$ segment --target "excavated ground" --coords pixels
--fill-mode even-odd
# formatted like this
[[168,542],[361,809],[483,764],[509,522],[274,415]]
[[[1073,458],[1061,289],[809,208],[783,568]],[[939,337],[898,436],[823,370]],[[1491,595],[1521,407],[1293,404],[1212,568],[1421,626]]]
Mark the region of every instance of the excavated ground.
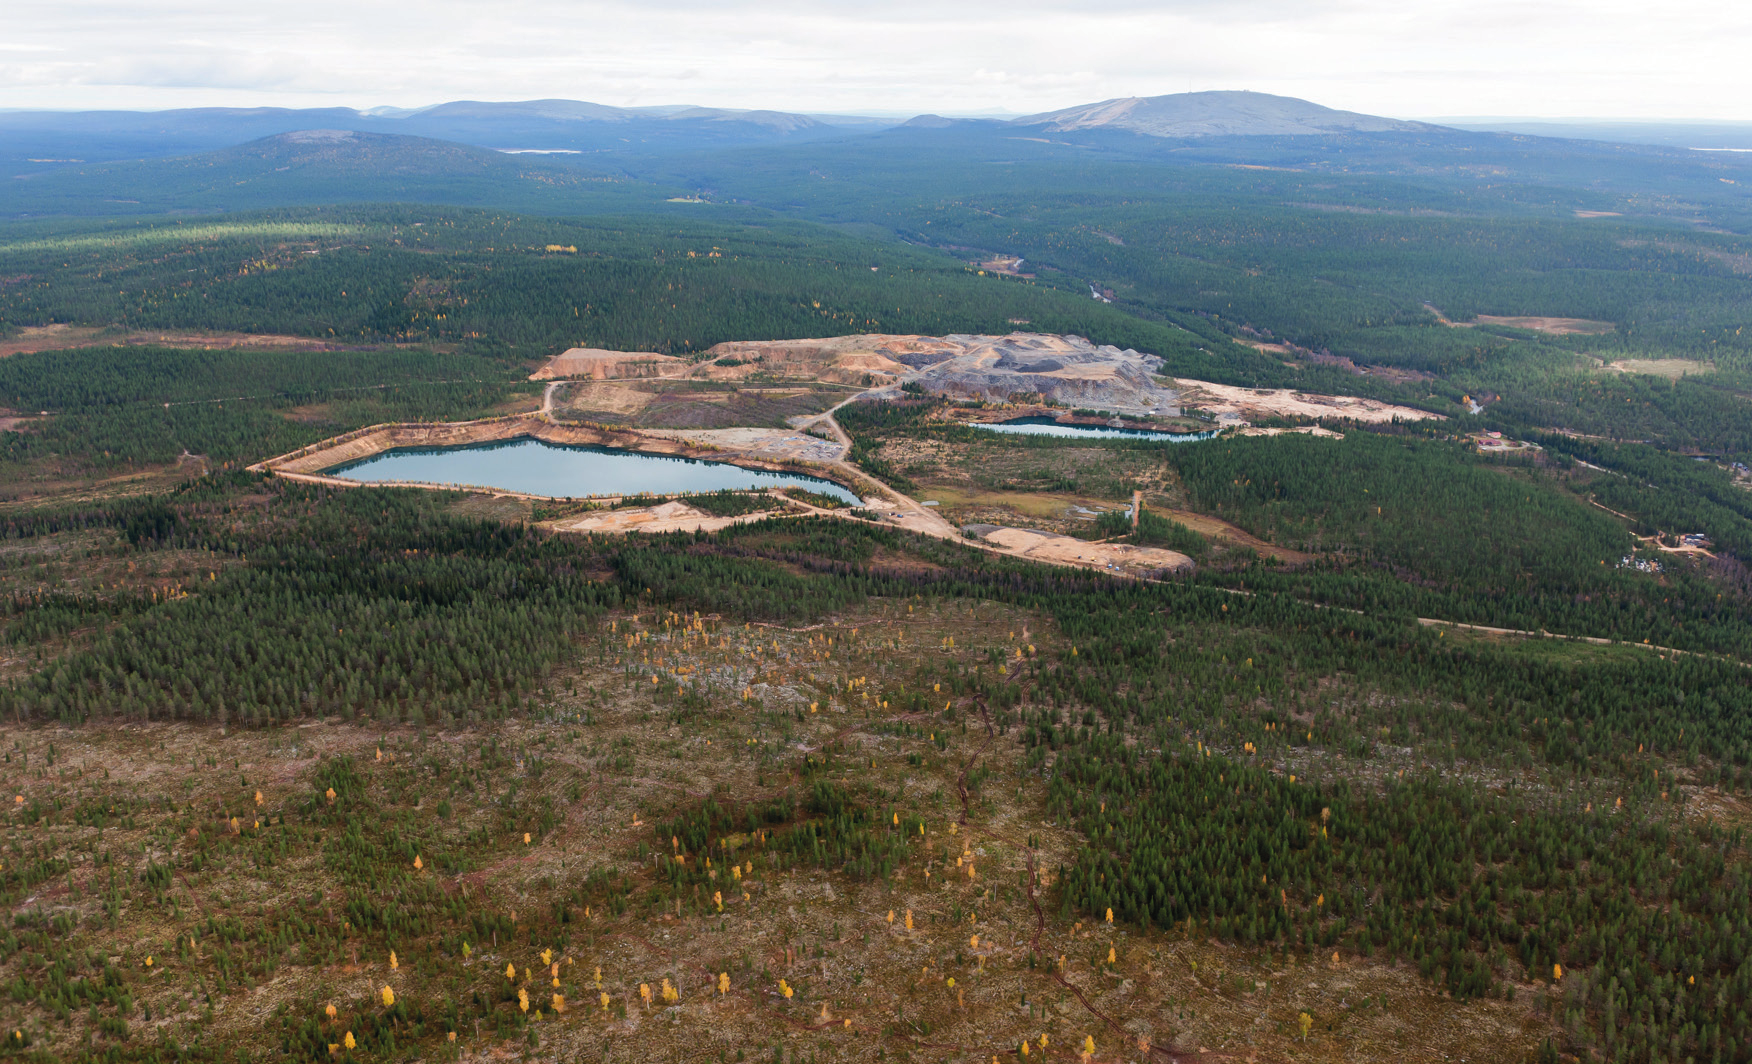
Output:
[[1001,336],[954,334],[940,336],[876,334],[780,341],[735,341],[714,346],[691,368],[677,360],[651,364],[652,355],[575,349],[557,357],[535,374],[536,379],[604,375],[617,357],[659,376],[724,381],[840,383],[878,389],[905,382],[946,397],[998,403],[1046,401],[1063,406],[1174,419],[1189,409],[1234,425],[1265,417],[1341,418],[1375,422],[1440,418],[1439,414],[1364,398],[1306,393],[1288,389],[1257,390],[1187,379],[1170,381],[1158,376],[1164,361],[1156,355],[1094,343],[1079,336],[1019,332]]

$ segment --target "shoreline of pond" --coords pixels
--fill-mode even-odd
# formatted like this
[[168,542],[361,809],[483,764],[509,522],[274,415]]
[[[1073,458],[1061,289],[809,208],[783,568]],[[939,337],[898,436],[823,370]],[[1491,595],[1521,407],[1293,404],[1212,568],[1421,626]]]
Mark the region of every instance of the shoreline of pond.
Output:
[[[251,465],[248,469],[296,481],[343,487],[389,486],[466,491],[535,500],[608,500],[629,497],[628,493],[599,493],[592,495],[551,495],[483,485],[450,484],[422,481],[365,481],[337,475],[332,471],[393,451],[450,449],[528,438],[556,446],[597,448],[643,455],[726,464],[753,471],[807,477],[838,486],[861,499],[871,495],[882,485],[858,482],[839,468],[801,461],[776,461],[730,452],[707,444],[588,423],[559,424],[532,414],[521,414],[463,422],[387,423],[363,427]],[[696,492],[670,492],[674,495],[700,494]],[[768,490],[750,487],[751,493]]]
[[1133,440],[1149,442],[1183,444],[1213,439],[1223,431],[1221,427],[1190,433],[1177,433],[1090,421],[1060,420],[1046,415],[1027,414],[1000,421],[981,420],[962,422],[969,427],[998,434],[1015,435],[1035,435],[1069,439],[1083,438],[1093,440]]
[[[506,440],[444,446],[396,447],[322,471],[323,475],[376,484],[432,484],[464,490],[510,491],[572,501],[630,497],[679,498],[723,492],[758,493],[795,489],[822,494],[848,506],[862,505],[859,496],[833,480],[791,469],[778,471],[748,468],[729,461],[653,453],[618,447],[552,442],[525,436]],[[590,487],[589,491],[565,490],[561,487]]]

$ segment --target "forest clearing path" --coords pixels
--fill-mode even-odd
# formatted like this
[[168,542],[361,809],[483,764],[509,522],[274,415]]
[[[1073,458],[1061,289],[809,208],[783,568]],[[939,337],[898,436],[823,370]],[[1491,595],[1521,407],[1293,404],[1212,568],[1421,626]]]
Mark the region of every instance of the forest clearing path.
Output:
[[1549,632],[1543,629],[1536,631],[1514,629],[1451,621],[1440,619],[1418,617],[1418,624],[1425,627],[1439,626],[1498,635],[1564,640],[1602,646],[1622,646],[1653,651],[1662,656],[1695,656],[1732,662],[1743,667],[1752,667],[1752,663],[1731,656],[1686,650],[1644,642],[1640,643],[1624,640]]

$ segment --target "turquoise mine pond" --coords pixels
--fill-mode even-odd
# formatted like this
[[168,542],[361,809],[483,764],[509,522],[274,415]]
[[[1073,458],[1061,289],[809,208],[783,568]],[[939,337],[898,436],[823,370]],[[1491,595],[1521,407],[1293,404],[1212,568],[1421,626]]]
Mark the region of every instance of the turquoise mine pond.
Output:
[[752,490],[795,487],[825,494],[855,506],[859,501],[848,489],[825,479],[798,474],[761,471],[730,464],[601,447],[554,444],[527,437],[506,441],[442,448],[398,448],[326,470],[325,474],[366,482],[406,482],[486,488],[563,498],[596,495],[657,495],[724,490]]
[[1216,435],[1215,431],[1201,433],[1181,434],[1134,429],[1075,424],[1062,424],[1047,418],[1033,417],[998,423],[973,423],[970,427],[997,433],[1025,435],[1038,435],[1071,438],[1112,439],[1140,439],[1181,443],[1210,439]]

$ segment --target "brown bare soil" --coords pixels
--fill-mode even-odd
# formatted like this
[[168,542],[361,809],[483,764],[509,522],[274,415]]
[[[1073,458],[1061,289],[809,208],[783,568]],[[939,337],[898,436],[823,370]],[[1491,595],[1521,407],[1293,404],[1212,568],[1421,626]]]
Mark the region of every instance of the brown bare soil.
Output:
[[1181,553],[1165,549],[1095,542],[1017,528],[1001,528],[982,537],[1014,554],[1034,560],[1060,564],[1083,564],[1132,572],[1177,570],[1193,567],[1192,559]]
[[492,415],[498,416],[532,414],[540,411],[542,407],[542,398],[539,394],[525,393],[514,395],[488,409]]
[[1675,380],[1685,376],[1715,373],[1716,367],[1713,362],[1681,359],[1626,359],[1606,363],[1605,368],[1614,372],[1649,375]]
[[673,376],[681,376],[690,365],[686,360],[662,354],[647,352],[621,352],[589,348],[572,348],[555,356],[531,375],[530,380],[550,380],[570,378],[605,379],[628,379]]
[[1426,411],[1365,398],[1321,395],[1285,389],[1253,389],[1182,379],[1175,382],[1184,390],[1181,400],[1182,406],[1216,416],[1219,420],[1242,421],[1252,418],[1287,416],[1321,418],[1340,418],[1371,423],[1433,419],[1441,420],[1443,416]]
[[278,415],[289,421],[306,424],[319,424],[329,421],[332,415],[332,403],[322,403],[306,404],[280,410]]
[[1437,379],[1433,373],[1406,368],[1374,365],[1358,366],[1356,371],[1361,375],[1371,376],[1400,383],[1409,383],[1427,381]]
[[25,327],[12,336],[0,338],[0,357],[47,350],[67,349],[92,345],[100,331],[94,328],[76,327],[66,324],[51,324],[46,326]]
[[1022,492],[1002,492],[973,490],[938,485],[918,490],[915,497],[940,504],[939,512],[944,519],[958,526],[970,524],[1017,525],[1067,535],[1086,534],[1094,518],[1080,512],[1077,507],[1096,512],[1116,508],[1116,502],[1075,495]]
[[842,447],[837,442],[791,429],[784,430],[739,427],[735,428],[688,430],[646,430],[652,435],[684,440],[708,446],[727,452],[780,461],[795,460],[817,463],[832,463],[840,458]]
[[707,352],[709,360],[700,366],[696,375],[711,380],[793,380],[871,386],[890,383],[908,370],[908,366],[894,359],[896,352],[934,345],[941,349],[944,343],[933,338],[860,335],[789,341],[736,341],[716,345]]
[[93,477],[75,475],[50,463],[27,476],[8,483],[0,483],[0,503],[32,505],[48,501],[67,504],[94,502],[169,490],[204,471],[201,464],[180,460],[165,466],[145,468],[115,476]]
[[559,531],[610,533],[716,532],[736,524],[764,520],[785,509],[786,503],[775,499],[771,510],[750,514],[717,518],[680,502],[668,502],[653,506],[594,512],[577,518],[568,518],[555,522],[553,526]]
[[653,395],[650,391],[621,384],[580,382],[566,385],[554,396],[557,411],[567,416],[573,416],[574,412],[591,411],[617,415],[634,415],[651,402]]
[[991,440],[957,443],[927,439],[895,438],[884,441],[878,453],[921,485],[920,498],[940,498],[946,506],[958,505],[945,491],[988,504],[1001,495],[1019,500],[1014,504],[1037,516],[1043,511],[1026,500],[1035,497],[1055,499],[1061,512],[1065,506],[1109,507],[1128,503],[1132,490],[1143,489],[1153,501],[1169,504],[1179,501],[1177,486],[1169,479],[1166,468],[1146,452],[1118,452],[1095,447],[1066,446],[1040,450],[1024,450],[1010,445],[1004,437],[991,433]]
[[1291,346],[1281,343],[1241,338],[1237,338],[1238,343],[1262,352],[1280,355],[1289,356],[1295,353]]
[[1168,518],[1220,544],[1226,544],[1253,550],[1263,557],[1274,557],[1291,564],[1302,564],[1313,560],[1318,556],[1268,543],[1227,522],[1209,515],[1182,510],[1151,507],[1146,502],[1146,510]]
[[[1075,1060],[1091,1038],[1095,1061],[1363,1062],[1524,1060],[1553,1027],[1542,992],[1524,985],[1515,1001],[1447,999],[1408,966],[1349,954],[1288,955],[1219,945],[1181,929],[1150,931],[1059,913],[1054,870],[1073,859],[1082,837],[1049,821],[1017,730],[997,736],[968,700],[950,698],[956,719],[901,719],[882,704],[908,677],[895,658],[924,656],[949,669],[1065,650],[1063,638],[1039,616],[991,603],[880,603],[804,628],[720,625],[714,618],[685,633],[650,614],[614,614],[548,687],[536,716],[489,726],[421,730],[327,721],[252,730],[156,723],[76,729],[0,727],[13,759],[0,767],[5,793],[24,796],[11,830],[22,843],[74,858],[68,877],[45,881],[29,911],[68,922],[56,948],[108,957],[135,1004],[130,1039],[251,1049],[279,1042],[278,1009],[335,1041],[383,1008],[382,989],[436,1017],[446,997],[466,1007],[452,1045],[442,1023],[405,1038],[396,1053],[426,1059],[650,1061],[790,1058],[839,1061]],[[736,876],[722,850],[681,855],[719,872],[705,892],[655,904],[678,846],[657,825],[709,797],[740,802],[806,794],[813,780],[832,780],[861,801],[900,806],[926,824],[889,877],[781,863],[749,836],[735,838]],[[387,882],[409,875],[461,907],[428,906],[422,933],[353,926],[351,868],[310,821],[324,801],[320,774],[346,758],[360,781],[348,807],[419,842],[420,870],[392,845],[373,858]],[[81,1009],[59,1019],[35,1004],[9,1005],[7,1024],[28,1033],[38,1052],[65,1059],[112,1039]],[[239,952],[209,926],[285,928],[273,955]],[[587,878],[601,871],[628,877],[627,904],[611,909]],[[687,704],[649,681],[659,674],[698,694]],[[80,814],[41,815],[57,798],[79,802]],[[146,877],[155,864],[177,869],[158,889]],[[18,952],[2,970],[21,977],[29,954]],[[531,1010],[519,1013],[513,989],[527,990]],[[481,932],[476,915],[508,930]]]
[[[1424,308],[1432,314],[1440,324],[1454,328],[1470,328],[1480,324],[1487,324],[1559,335],[1600,335],[1611,332],[1615,328],[1614,323],[1585,319],[1544,316],[1509,316],[1477,315],[1473,321],[1463,322],[1450,320],[1434,305],[1425,303]],[[1642,242],[1624,241],[1625,246],[1636,246]]]
[[451,513],[505,522],[529,522],[533,515],[533,506],[529,500],[513,497],[480,493],[469,493],[461,496],[447,508]]
[[103,329],[62,324],[24,327],[12,337],[0,338],[0,357],[51,350],[66,350],[91,347],[153,345],[183,348],[335,351],[359,349],[363,346],[382,347],[395,345],[358,345],[290,335],[195,331]]
[[852,392],[817,384],[805,386],[743,386],[701,381],[651,381],[641,382],[566,385],[558,396],[555,414],[558,418],[653,429],[730,429],[740,427],[783,427],[793,418],[821,413]]
[[598,379],[689,378],[698,380],[767,382],[772,381],[819,382],[867,386],[888,383],[908,368],[884,354],[883,343],[901,343],[932,338],[851,336],[789,341],[732,341],[713,346],[698,363],[660,354],[575,348],[556,356],[532,375],[533,380],[576,378]]
[[1480,314],[1476,316],[1475,323],[1501,326],[1557,335],[1600,335],[1614,331],[1614,323],[1586,319],[1538,316],[1497,316]]
[[[647,375],[717,381],[838,383],[866,388],[889,386],[906,376],[936,394],[998,402],[1044,397],[1062,405],[1174,417],[1185,407],[1234,417],[1290,415],[1316,417],[1343,417],[1369,421],[1416,420],[1440,415],[1353,397],[1247,390],[1194,380],[1176,381],[1181,393],[1163,387],[1154,372],[1162,363],[1153,356],[1094,345],[1078,337],[1014,332],[1006,336],[931,336],[874,334],[782,341],[739,341],[716,344],[693,366],[658,355],[573,348],[536,372],[534,379]],[[633,411],[604,394],[604,405],[591,405],[581,394],[577,409],[601,413]],[[666,427],[728,427],[748,421],[679,421],[672,418],[661,423]],[[1287,345],[1258,342],[1250,345],[1279,355],[1296,353]]]
[[1021,271],[1020,267],[1025,260],[1020,257],[1012,256],[997,255],[982,261],[977,261],[973,264],[981,270],[1002,275],[1026,278],[1034,278],[1035,274]]

